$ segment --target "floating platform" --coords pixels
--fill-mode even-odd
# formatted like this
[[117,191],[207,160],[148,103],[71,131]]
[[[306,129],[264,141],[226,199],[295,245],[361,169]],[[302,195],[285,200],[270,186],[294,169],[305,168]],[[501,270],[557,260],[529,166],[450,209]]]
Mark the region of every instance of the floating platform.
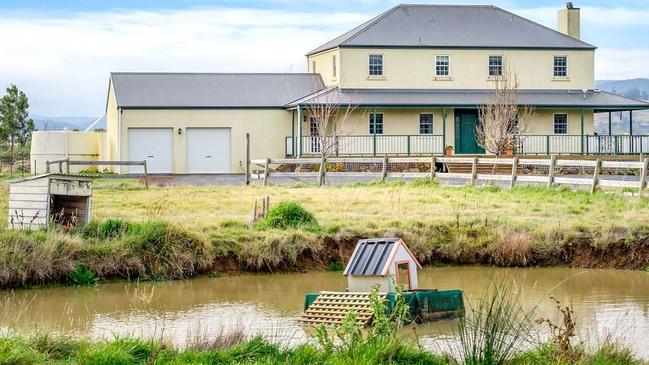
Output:
[[[349,312],[353,310],[357,312],[357,322],[361,325],[369,325],[374,314],[370,304],[370,292],[339,292],[323,291],[319,293],[307,294],[304,305],[304,312],[301,317],[302,322],[310,324],[340,324]],[[421,289],[402,293],[409,308],[410,319],[416,322],[425,322],[449,318],[464,310],[462,290],[452,290],[440,291],[433,289]],[[379,297],[386,299],[388,313],[392,312],[396,301],[397,293],[380,293]]]

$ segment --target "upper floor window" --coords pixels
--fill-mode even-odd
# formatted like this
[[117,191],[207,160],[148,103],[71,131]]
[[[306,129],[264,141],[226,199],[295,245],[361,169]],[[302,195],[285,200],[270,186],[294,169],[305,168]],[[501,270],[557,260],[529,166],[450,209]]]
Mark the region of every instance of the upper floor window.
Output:
[[503,57],[501,56],[489,56],[489,76],[502,76],[503,66]]
[[433,134],[433,114],[420,114],[419,123],[419,133],[422,134]]
[[316,73],[316,62],[314,61],[312,61],[312,73]]
[[446,55],[438,55],[437,57],[436,55],[435,75],[438,76],[449,76],[450,74],[450,56]]
[[332,76],[335,77],[337,76],[337,72],[336,57],[334,54],[332,57]]
[[553,126],[554,134],[567,134],[568,132],[568,118],[567,114],[554,114],[554,119]]
[[383,55],[369,55],[369,75],[372,76],[379,76],[383,75]]
[[567,77],[567,57],[565,56],[554,56],[554,76],[557,77]]
[[383,115],[382,113],[378,113],[374,114],[373,113],[369,115],[369,134],[383,134]]

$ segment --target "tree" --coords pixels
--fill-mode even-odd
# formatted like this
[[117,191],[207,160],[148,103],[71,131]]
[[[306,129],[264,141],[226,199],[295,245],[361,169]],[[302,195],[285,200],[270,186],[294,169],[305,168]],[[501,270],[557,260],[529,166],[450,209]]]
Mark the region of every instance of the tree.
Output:
[[338,88],[333,87],[323,91],[311,99],[309,103],[305,105],[305,110],[308,117],[309,133],[309,145],[312,153],[318,153],[321,159],[318,181],[319,185],[324,185],[324,181],[326,158],[337,150],[346,137],[352,134],[353,127],[350,121],[352,115],[357,108],[353,95],[344,96]]
[[6,94],[0,100],[0,138],[9,143],[11,160],[11,172],[13,172],[14,151],[14,147],[16,143],[23,148],[31,136],[31,134],[35,129],[33,120],[28,117],[28,111],[29,105],[27,96],[13,84],[6,89]]
[[495,80],[493,91],[486,96],[485,104],[479,107],[478,113],[479,117],[475,132],[478,145],[490,153],[500,156],[508,150],[513,148],[515,143],[521,145],[529,132],[530,122],[535,113],[534,108],[526,105],[519,105],[518,92],[519,83],[516,75],[511,73],[508,68],[504,70],[503,75]]

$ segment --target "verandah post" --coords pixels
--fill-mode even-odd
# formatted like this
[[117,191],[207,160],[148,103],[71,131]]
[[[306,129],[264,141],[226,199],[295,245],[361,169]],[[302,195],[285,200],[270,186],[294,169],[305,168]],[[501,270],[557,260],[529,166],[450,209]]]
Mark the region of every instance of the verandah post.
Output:
[[443,119],[442,128],[442,152],[441,150],[442,156],[445,152],[446,144],[446,121],[447,113],[446,108],[443,108],[442,115]]
[[245,149],[246,147],[245,154],[246,163],[245,166],[245,185],[250,185],[250,134],[246,132],[245,139]]
[[376,119],[377,119],[376,108],[373,109],[372,121],[373,129],[372,127],[373,137],[373,156],[376,156],[377,149],[376,142],[376,126],[377,128]]
[[297,156],[298,158],[302,156],[302,118],[302,108],[299,104],[297,107],[297,130],[298,134],[297,139]]
[[581,145],[581,153],[583,156],[584,152],[584,108],[580,109],[580,127]]
[[550,151],[550,135],[546,135],[546,154],[549,156],[551,152]]
[[296,145],[295,136],[295,112],[293,109],[292,114],[292,120],[291,139],[291,156],[294,157],[295,157],[296,148],[295,143]]

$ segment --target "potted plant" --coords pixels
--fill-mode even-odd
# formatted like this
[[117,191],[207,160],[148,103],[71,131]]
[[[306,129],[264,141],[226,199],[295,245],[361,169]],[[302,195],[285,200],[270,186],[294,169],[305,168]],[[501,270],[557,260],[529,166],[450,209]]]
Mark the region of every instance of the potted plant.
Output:
[[514,152],[514,148],[513,141],[510,140],[507,145],[506,149],[505,150],[505,155],[508,156],[513,156]]
[[454,150],[453,146],[449,145],[445,147],[445,155],[446,157],[450,157],[453,156],[453,150]]

